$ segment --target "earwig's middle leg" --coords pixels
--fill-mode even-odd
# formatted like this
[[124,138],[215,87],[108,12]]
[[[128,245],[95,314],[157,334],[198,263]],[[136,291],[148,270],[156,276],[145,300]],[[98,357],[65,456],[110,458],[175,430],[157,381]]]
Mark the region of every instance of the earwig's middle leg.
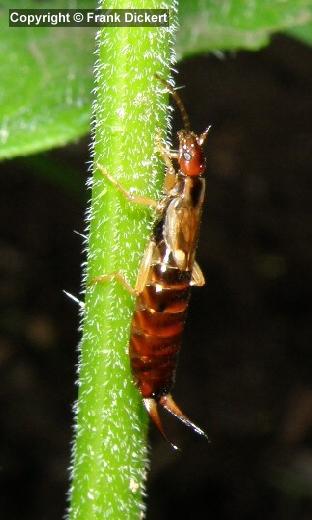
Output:
[[155,249],[155,242],[151,240],[145,252],[139,268],[139,270],[135,286],[134,288],[129,284],[122,273],[117,271],[110,273],[96,276],[91,279],[91,284],[100,283],[104,283],[108,281],[117,280],[124,288],[127,292],[133,296],[137,297],[143,290],[146,284],[148,277],[149,270],[151,265]]
[[96,276],[92,278],[90,284],[103,283],[107,281],[117,280],[124,288],[127,292],[133,296],[137,297],[139,293],[138,292],[138,291],[129,284],[121,272],[113,272],[112,273]]
[[128,191],[113,177],[109,173],[104,167],[97,163],[97,166],[101,174],[111,182],[129,201],[142,205],[150,207],[157,210],[158,208],[158,202],[153,199],[143,196],[138,195],[130,191]]

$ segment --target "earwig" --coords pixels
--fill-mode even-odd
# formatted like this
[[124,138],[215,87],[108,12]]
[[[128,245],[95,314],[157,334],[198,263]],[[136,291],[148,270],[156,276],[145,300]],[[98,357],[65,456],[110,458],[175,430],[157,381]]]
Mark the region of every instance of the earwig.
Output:
[[[167,149],[158,142],[159,151],[167,167],[167,173],[175,178],[169,189],[165,186],[165,194],[159,202],[127,192],[102,166],[98,165],[99,169],[129,200],[152,207],[156,210],[157,216],[150,241],[141,263],[135,288],[131,288],[120,273],[113,273],[96,277],[93,282],[102,281],[114,278],[119,280],[129,292],[137,297],[131,328],[129,347],[130,362],[134,381],[142,396],[144,405],[152,420],[167,440],[158,411],[158,404],[199,434],[207,437],[206,433],[192,422],[177,406],[170,393],[174,383],[178,356],[180,349],[190,294],[191,286],[202,286],[206,283],[202,272],[195,258],[205,187],[203,175],[205,171],[205,161],[202,148],[210,127],[199,135],[190,130],[190,122],[184,105],[179,95],[167,82],[157,75],[158,79],[172,95],[181,113],[184,128],[178,132],[179,146],[178,152]],[[172,159],[178,160],[178,171],[173,167]]]

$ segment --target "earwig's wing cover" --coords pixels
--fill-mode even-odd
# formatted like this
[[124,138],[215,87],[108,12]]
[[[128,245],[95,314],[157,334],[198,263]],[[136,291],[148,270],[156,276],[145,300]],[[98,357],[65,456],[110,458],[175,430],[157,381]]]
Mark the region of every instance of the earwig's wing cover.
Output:
[[148,277],[148,275],[152,261],[155,249],[155,243],[154,241],[150,241],[147,247],[141,262],[136,282],[135,289],[138,293],[142,292],[146,284]]

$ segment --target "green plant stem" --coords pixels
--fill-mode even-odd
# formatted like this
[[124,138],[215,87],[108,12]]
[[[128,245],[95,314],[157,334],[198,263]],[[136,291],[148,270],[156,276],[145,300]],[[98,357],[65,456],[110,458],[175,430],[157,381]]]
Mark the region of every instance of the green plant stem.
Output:
[[117,1],[105,2],[105,8],[169,8],[171,27],[105,28],[98,34],[98,60],[96,66],[97,96],[95,105],[94,146],[94,176],[92,184],[92,200],[89,212],[89,235],[86,274],[86,294],[79,368],[79,394],[77,406],[77,430],[73,455],[71,503],[69,516],[71,520],[134,519],[142,517],[144,509],[143,497],[147,466],[147,418],[142,406],[142,400],[132,381],[128,355],[129,328],[134,305],[133,299],[117,281],[89,284],[94,276],[120,271],[134,287],[140,261],[148,240],[153,216],[152,211],[129,202],[99,171],[96,164],[101,164],[125,189],[135,188],[138,193],[155,198],[159,197],[165,167],[157,154],[155,142],[158,129],[164,134],[168,123],[167,96],[154,76],[155,71],[167,79],[172,61],[172,45],[176,7],[175,0],[162,2],[138,0],[134,2]]

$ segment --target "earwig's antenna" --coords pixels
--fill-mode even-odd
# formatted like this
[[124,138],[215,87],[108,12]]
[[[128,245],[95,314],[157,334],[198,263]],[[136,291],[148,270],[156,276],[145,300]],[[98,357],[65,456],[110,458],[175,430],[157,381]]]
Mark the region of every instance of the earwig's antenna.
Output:
[[181,114],[183,121],[185,130],[190,131],[190,123],[189,118],[183,103],[181,99],[176,90],[166,81],[160,76],[156,73],[155,72],[155,77],[166,87],[171,94],[175,101],[181,113]]

